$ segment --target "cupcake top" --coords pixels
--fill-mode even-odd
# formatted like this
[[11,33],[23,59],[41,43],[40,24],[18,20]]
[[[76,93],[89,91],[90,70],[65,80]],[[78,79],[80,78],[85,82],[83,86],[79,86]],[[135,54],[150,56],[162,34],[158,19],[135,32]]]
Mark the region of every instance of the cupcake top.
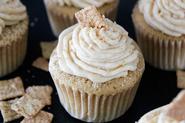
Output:
[[144,116],[143,119],[140,120],[139,123],[184,123],[185,121],[185,90],[181,92],[180,92],[178,96],[168,105],[159,109],[157,109]]
[[139,3],[139,8],[140,10],[143,14],[146,22],[152,27],[168,35],[177,37],[181,36],[185,34],[185,0],[140,0]]
[[5,28],[7,26],[13,25],[18,23],[22,20],[23,20],[27,17],[26,10],[25,6],[19,1],[21,0],[0,0],[0,35],[2,32],[4,27]]
[[59,59],[59,65],[61,70],[66,73],[86,78],[90,80],[94,83],[103,83],[112,79],[122,77],[126,77],[129,71],[134,71],[137,69],[137,65],[139,61],[139,57],[140,51],[136,47],[133,40],[128,37],[128,34],[123,28],[100,14],[95,7],[88,7],[75,14],[79,23],[65,30],[60,34],[59,38],[59,42],[57,48],[57,55]]
[[82,8],[80,9],[90,6],[100,7],[107,3],[113,2],[115,0],[55,0],[60,4],[58,5],[64,6],[64,5],[77,7],[78,8]]

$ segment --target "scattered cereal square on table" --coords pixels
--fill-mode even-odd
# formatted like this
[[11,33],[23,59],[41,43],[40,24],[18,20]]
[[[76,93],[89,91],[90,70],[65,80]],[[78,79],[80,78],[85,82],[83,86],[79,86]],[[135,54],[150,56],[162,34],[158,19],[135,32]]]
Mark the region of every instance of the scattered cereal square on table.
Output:
[[13,98],[24,95],[25,94],[24,89],[23,83],[21,78],[19,77],[17,77],[12,79],[6,80],[1,80],[0,83],[0,100],[5,100]]
[[32,64],[33,67],[46,71],[48,71],[48,64],[49,64],[47,60],[48,59],[42,58],[44,57],[40,57],[36,59]]
[[47,105],[51,105],[51,95],[53,91],[52,87],[47,85],[45,86],[33,86],[29,87],[26,89],[26,93],[37,99],[41,100],[42,102],[43,103]]
[[180,88],[185,89],[185,71],[179,71],[181,70],[177,71],[176,75],[177,73],[177,87]]
[[14,103],[11,105],[11,109],[15,111],[20,114],[26,118],[31,118],[35,116],[42,108],[44,108],[45,105],[38,99],[36,99],[27,94],[26,94]]
[[8,122],[21,118],[22,116],[14,111],[14,110],[11,109],[11,105],[17,101],[19,99],[12,99],[14,100],[5,101],[1,101],[0,104],[0,108],[2,116],[3,116],[4,122]]
[[50,41],[52,42],[41,41],[40,44],[42,52],[42,56],[47,59],[49,59],[51,54],[56,47],[58,42],[59,41]]
[[28,119],[24,118],[22,122],[21,120],[21,123],[51,123],[53,118],[53,114],[43,111],[40,111],[35,117]]

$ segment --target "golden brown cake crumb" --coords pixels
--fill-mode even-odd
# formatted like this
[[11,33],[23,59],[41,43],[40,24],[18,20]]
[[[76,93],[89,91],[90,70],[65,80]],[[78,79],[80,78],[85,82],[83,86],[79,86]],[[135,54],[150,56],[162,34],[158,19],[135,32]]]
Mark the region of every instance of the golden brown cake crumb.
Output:
[[89,7],[88,7],[84,9],[83,9],[75,14],[75,16],[78,22],[83,26],[88,27],[103,28],[108,28],[108,26],[105,22],[104,20],[105,18],[104,16],[100,14],[96,8],[97,7],[91,6]]

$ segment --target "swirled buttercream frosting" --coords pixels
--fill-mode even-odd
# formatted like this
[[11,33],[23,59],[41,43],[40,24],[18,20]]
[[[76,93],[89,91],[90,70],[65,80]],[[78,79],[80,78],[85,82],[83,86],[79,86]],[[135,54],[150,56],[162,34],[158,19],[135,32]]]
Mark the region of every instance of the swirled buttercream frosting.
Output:
[[[61,70],[66,73],[86,78],[90,80],[95,83],[103,83],[112,79],[127,76],[129,71],[134,71],[137,69],[137,65],[139,61],[139,52],[133,40],[128,37],[128,33],[122,27],[108,19],[101,17],[99,13],[94,10],[89,9],[85,9],[85,11],[83,10],[76,15],[78,18],[79,23],[65,30],[60,34],[59,38],[59,42],[57,48],[57,53],[59,60],[59,65]],[[82,23],[90,23],[88,24],[80,24]],[[93,15],[93,10],[96,14]],[[78,17],[81,15],[83,17]]]
[[60,4],[58,5],[65,6],[63,5],[73,6],[79,8],[84,8],[90,6],[100,7],[107,3],[113,2],[115,0],[58,0],[56,1]]
[[140,10],[144,15],[145,20],[149,25],[155,29],[160,31],[168,35],[179,37],[185,34],[185,0],[140,0],[139,2],[139,6]]
[[185,91],[181,91],[175,99],[169,104],[165,106],[158,109],[154,110],[151,112],[147,114],[142,118],[141,119],[139,122],[140,123],[185,123]]
[[0,35],[2,32],[4,27],[7,26],[13,25],[18,23],[19,21],[23,20],[27,17],[26,10],[25,6],[19,1],[21,0],[0,0]]

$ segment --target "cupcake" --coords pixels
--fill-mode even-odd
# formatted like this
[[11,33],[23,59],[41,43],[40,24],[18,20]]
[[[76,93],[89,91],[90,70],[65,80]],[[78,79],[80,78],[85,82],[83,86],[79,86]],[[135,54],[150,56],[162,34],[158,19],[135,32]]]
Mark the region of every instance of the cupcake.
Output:
[[53,79],[59,95],[60,101],[63,106],[68,113],[73,117],[87,122],[105,122],[110,121],[119,117],[127,111],[131,105],[133,101],[141,78],[145,67],[143,57],[140,50],[137,45],[132,39],[128,37],[128,34],[122,27],[101,15],[95,7],[88,7],[76,13],[76,17],[79,23],[68,28],[61,33],[59,37],[59,41],[57,46],[50,57],[49,70]]
[[184,123],[185,121],[185,92],[183,89],[183,91],[179,93],[179,94],[171,103],[167,105],[154,110],[146,114],[140,119],[138,123]]
[[25,6],[18,0],[1,0],[0,3],[0,77],[1,77],[8,74],[8,73],[12,72],[19,67],[22,63],[25,57],[27,47],[27,43],[28,23],[28,17],[27,15]]
[[185,67],[185,1],[183,0],[139,0],[138,4],[134,8],[132,17],[134,24],[138,43],[142,50],[146,61],[151,65],[158,68],[165,70],[169,70],[184,69]]
[[99,8],[97,9],[107,17],[113,20],[117,19],[116,18],[118,5],[119,4],[119,0],[44,0],[45,5],[47,13],[53,34],[57,37],[58,37],[61,32],[65,29],[75,24],[76,22],[75,16],[74,16],[76,12],[80,11],[79,10],[89,6],[94,6]]

